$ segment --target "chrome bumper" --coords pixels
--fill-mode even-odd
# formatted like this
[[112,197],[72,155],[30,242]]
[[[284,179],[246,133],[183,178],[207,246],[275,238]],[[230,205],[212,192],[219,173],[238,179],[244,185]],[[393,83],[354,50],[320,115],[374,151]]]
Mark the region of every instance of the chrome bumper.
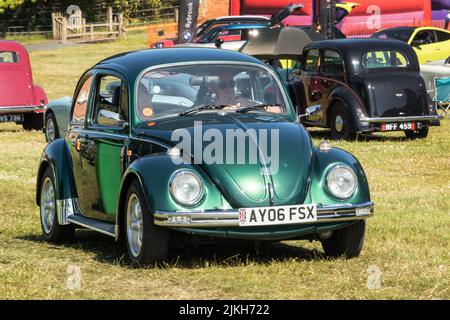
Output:
[[[154,224],[167,227],[239,227],[239,210],[233,209],[231,210],[192,211],[172,212],[156,211],[154,215]],[[348,204],[329,206],[317,206],[317,221],[313,222],[309,222],[309,224],[331,222],[336,222],[358,220],[367,218],[373,215],[374,211],[374,206],[373,201],[354,205]]]
[[0,114],[9,114],[26,113],[33,112],[37,111],[44,110],[44,106],[8,106],[4,107],[0,106]]
[[397,122],[410,121],[429,121],[442,119],[444,117],[441,115],[429,115],[427,116],[409,116],[401,117],[403,116],[395,117],[382,117],[370,118],[364,117],[366,118],[360,118],[360,121],[364,122],[375,123]]

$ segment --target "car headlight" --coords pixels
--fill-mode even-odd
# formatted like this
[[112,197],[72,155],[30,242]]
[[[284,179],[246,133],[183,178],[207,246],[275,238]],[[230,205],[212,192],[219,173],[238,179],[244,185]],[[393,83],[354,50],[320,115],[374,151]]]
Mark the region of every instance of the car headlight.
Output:
[[169,188],[172,195],[175,200],[179,203],[183,205],[187,205],[191,206],[196,204],[202,199],[204,192],[203,184],[202,181],[198,175],[192,171],[188,170],[179,170],[172,174],[169,183]]
[[357,184],[357,179],[354,170],[347,166],[342,165],[338,165],[331,169],[327,176],[327,183],[328,191],[334,196],[343,199],[349,198],[355,192]]

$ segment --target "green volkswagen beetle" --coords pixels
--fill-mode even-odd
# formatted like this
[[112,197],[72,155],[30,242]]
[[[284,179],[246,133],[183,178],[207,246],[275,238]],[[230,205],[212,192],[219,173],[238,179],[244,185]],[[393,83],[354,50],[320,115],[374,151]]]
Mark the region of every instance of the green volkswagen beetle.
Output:
[[[84,73],[76,86],[73,99],[59,100],[59,109],[68,109],[66,135],[48,144],[43,152],[38,173],[36,201],[39,208],[44,239],[53,242],[62,242],[73,238],[75,228],[84,227],[124,241],[132,264],[143,265],[167,260],[171,245],[181,236],[262,241],[296,240],[300,239],[319,240],[328,256],[357,257],[362,249],[365,231],[365,219],[374,214],[366,175],[357,159],[345,151],[332,147],[326,142],[313,146],[310,135],[300,123],[285,88],[274,70],[252,57],[233,51],[202,48],[169,48],[128,52],[103,60]],[[308,114],[316,112],[317,106],[307,109]]]

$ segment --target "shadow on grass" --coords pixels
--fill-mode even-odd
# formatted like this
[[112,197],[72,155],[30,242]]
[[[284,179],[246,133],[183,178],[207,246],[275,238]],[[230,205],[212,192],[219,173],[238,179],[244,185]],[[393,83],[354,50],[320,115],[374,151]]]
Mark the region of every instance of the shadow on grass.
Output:
[[[388,141],[392,142],[399,141],[408,141],[408,139],[404,136],[388,136],[381,134],[358,134],[356,141],[361,142],[380,141],[378,142]],[[310,131],[308,130],[312,138],[321,139],[323,140],[334,141],[329,130],[318,130]]]
[[[194,243],[181,248],[170,248],[170,256],[167,262],[159,266],[163,268],[201,268],[213,266],[238,266],[254,264],[265,264],[275,262],[280,262],[294,260],[299,260],[308,261],[318,259],[326,259],[323,253],[318,250],[312,250],[284,243],[276,242],[260,242],[260,243],[248,241],[224,240],[219,240],[203,241],[199,243]],[[71,242],[63,244],[53,244],[45,242],[41,235],[28,235],[16,237],[16,239],[41,243],[46,245],[53,250],[60,250],[65,248],[69,248],[94,253],[96,261],[103,263],[118,264],[124,267],[131,267],[127,257],[125,246],[123,244],[117,243],[110,237],[88,230],[77,230],[75,234],[75,239]]]

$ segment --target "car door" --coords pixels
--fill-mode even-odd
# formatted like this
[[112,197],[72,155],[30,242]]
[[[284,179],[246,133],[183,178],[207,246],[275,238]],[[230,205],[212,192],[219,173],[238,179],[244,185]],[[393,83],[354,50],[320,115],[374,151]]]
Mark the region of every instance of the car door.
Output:
[[[303,57],[304,55],[301,72],[301,76],[304,86],[305,93],[306,107],[319,104],[323,109],[324,105],[324,101],[322,91],[322,81],[321,77],[319,73],[320,59],[320,50],[317,48],[312,48],[304,52]],[[305,118],[303,122],[309,123],[313,123],[317,124],[320,122],[322,115],[317,114]],[[323,110],[318,113],[323,114]]]
[[123,173],[125,168],[126,150],[128,143],[128,94],[126,83],[120,75],[113,72],[102,72],[95,73],[84,128],[78,129],[73,156],[75,176],[80,206],[84,215],[91,218],[109,221],[114,221],[117,210],[118,194]]
[[340,53],[334,50],[330,49],[323,49],[321,53],[321,63],[319,67],[320,80],[320,85],[322,98],[321,102],[322,108],[318,114],[309,117],[314,119],[314,117],[324,125],[326,125],[326,116],[328,112],[329,102],[329,97],[332,92],[336,87],[341,86],[345,86],[346,79],[343,59]]
[[443,31],[439,30],[435,30],[436,38],[437,41],[435,45],[436,55],[437,60],[446,60],[449,56],[450,58],[450,32]]
[[436,36],[433,30],[424,29],[426,30],[420,30],[415,33],[412,37],[411,45],[415,50],[419,60],[419,64],[424,64],[435,60],[439,60],[438,58],[439,54],[436,53]]

